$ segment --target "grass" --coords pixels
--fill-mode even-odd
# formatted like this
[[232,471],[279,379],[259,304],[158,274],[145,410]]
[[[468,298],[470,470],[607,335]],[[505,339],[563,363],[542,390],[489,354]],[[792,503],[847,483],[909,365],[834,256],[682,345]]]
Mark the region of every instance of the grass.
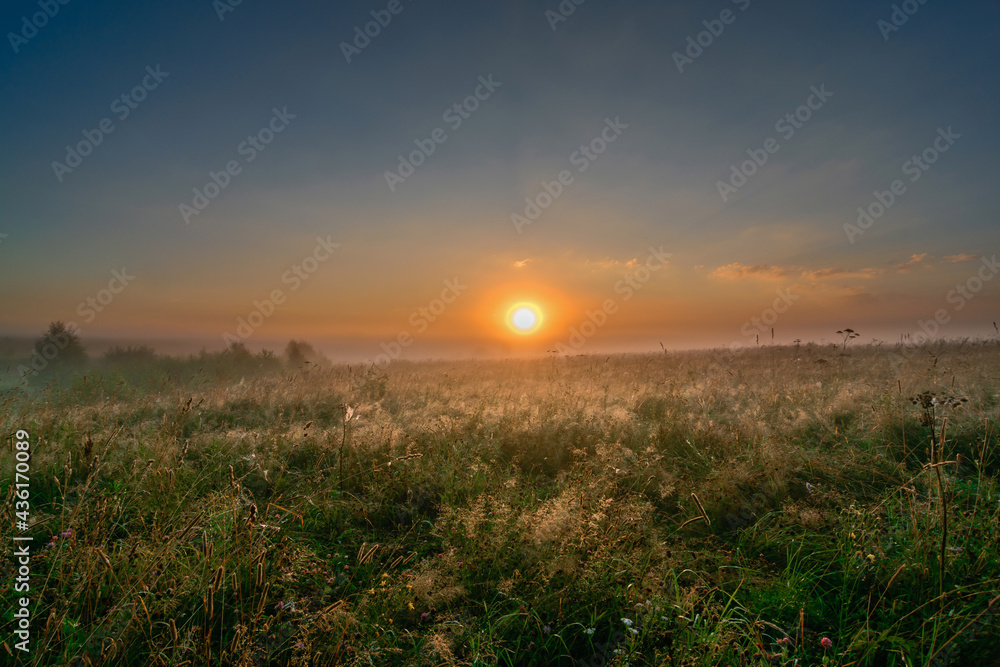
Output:
[[[274,361],[231,369],[207,360],[146,359],[140,367],[98,366],[70,383],[6,388],[0,396],[0,426],[6,435],[24,428],[31,440],[32,653],[17,652],[10,613],[1,621],[4,662],[37,665],[826,665],[1000,665],[1000,547],[997,430],[1000,359],[992,343],[938,342],[912,348],[840,346],[497,361],[394,363],[386,367],[332,366],[289,372]],[[1,476],[3,540],[9,545],[14,523],[13,459],[6,455]],[[15,606],[15,564],[6,558],[0,567],[6,606]]]

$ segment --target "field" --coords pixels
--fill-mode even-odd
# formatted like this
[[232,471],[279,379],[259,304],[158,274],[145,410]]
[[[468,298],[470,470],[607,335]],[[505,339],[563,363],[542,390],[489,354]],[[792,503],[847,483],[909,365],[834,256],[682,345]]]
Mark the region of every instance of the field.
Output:
[[[31,652],[17,651],[16,622],[5,612],[0,650],[4,664],[61,665],[931,665],[1000,665],[1000,506],[998,437],[1000,348],[995,341],[962,341],[912,346],[804,346],[639,355],[556,357],[534,360],[395,363],[382,367],[335,365],[292,368],[270,355],[236,361],[223,355],[99,364],[71,381],[5,389],[0,396],[0,422],[4,438],[2,542],[10,546],[15,520],[14,433],[26,431],[30,441]],[[5,557],[0,570],[6,609],[15,609],[17,562]]]

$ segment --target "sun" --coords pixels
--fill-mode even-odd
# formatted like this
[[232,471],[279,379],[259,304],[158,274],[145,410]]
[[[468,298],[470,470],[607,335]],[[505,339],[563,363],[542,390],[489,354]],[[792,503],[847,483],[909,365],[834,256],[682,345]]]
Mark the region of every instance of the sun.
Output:
[[530,302],[519,302],[511,306],[507,313],[506,321],[508,325],[514,332],[522,335],[526,335],[534,333],[539,330],[543,322],[543,314],[538,305]]

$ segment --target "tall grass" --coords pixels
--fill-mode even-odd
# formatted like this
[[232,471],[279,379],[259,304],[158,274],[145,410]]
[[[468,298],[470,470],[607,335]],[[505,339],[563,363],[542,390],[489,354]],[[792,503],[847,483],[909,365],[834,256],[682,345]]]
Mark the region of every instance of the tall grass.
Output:
[[[101,367],[70,385],[6,390],[0,399],[2,432],[26,429],[32,440],[33,653],[14,656],[11,619],[2,622],[4,660],[33,665],[581,664],[684,665],[844,664],[861,665],[988,664],[999,659],[996,591],[1000,585],[997,424],[1000,362],[995,345],[941,342],[910,350],[854,345],[847,351],[810,345],[756,350],[494,361],[395,363],[387,367],[311,366],[292,372],[275,365],[206,371],[197,361],[154,359],[140,367]],[[8,545],[13,524],[12,463],[7,455],[0,480],[5,502],[0,529]],[[13,605],[14,568],[4,560],[0,574],[7,603]],[[939,400],[925,407],[919,396],[932,392]]]

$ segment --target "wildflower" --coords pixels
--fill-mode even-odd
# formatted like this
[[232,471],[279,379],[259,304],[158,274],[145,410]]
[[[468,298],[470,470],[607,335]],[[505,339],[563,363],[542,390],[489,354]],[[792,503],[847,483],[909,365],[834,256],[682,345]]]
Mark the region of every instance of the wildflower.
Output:
[[593,635],[596,629],[594,628],[587,628],[589,629],[585,629],[585,633],[588,635]]
[[546,634],[550,634],[551,632],[551,628],[549,625],[545,625],[543,628],[543,632]]
[[788,637],[785,637],[778,639],[776,643],[779,645],[784,646],[789,646],[791,645],[791,641]]
[[823,637],[820,642],[823,648],[828,649],[832,648],[833,644],[831,640],[827,637]]
[[638,630],[637,630],[633,628],[628,628],[628,630],[631,634],[636,635],[638,635]]
[[631,627],[633,623],[631,619],[625,618],[621,618],[621,622],[628,627]]
[[811,493],[812,493],[813,489],[812,485],[811,484],[807,482],[806,485],[807,491]]
[[427,612],[423,612],[420,617],[421,621],[426,621],[429,615],[429,613]]
[[72,537],[73,532],[72,528],[70,528],[65,531],[59,534],[64,538],[68,538]]
[[874,562],[876,557],[872,554],[868,554],[867,559],[868,559],[872,562]]
[[410,610],[414,610],[414,606],[412,602],[408,602],[408,609]]
[[283,601],[279,601],[275,606],[275,609],[280,611],[284,608],[285,604]]

